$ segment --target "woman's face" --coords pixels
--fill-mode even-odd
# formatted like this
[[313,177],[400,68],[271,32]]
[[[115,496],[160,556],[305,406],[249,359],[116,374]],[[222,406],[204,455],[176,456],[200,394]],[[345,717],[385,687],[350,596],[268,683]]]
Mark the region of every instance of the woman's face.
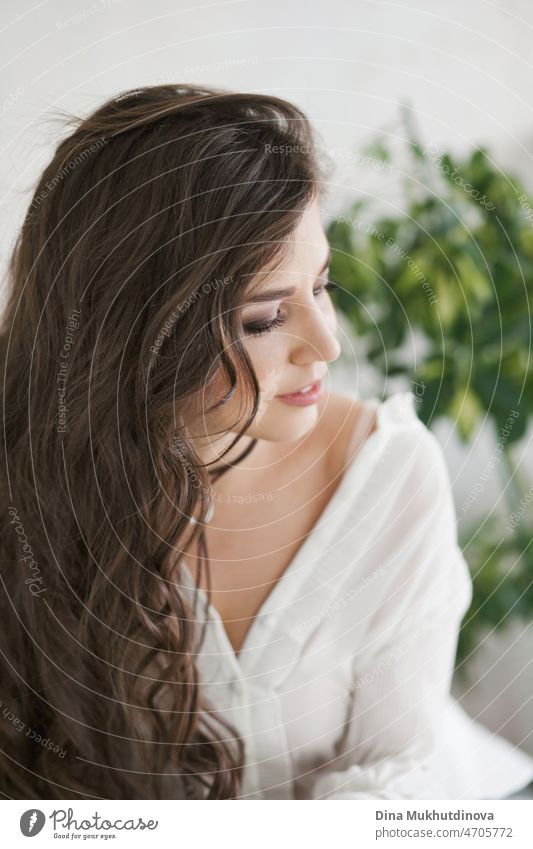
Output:
[[[311,395],[309,404],[302,406],[287,402],[278,396],[296,392],[318,380],[322,380],[322,393],[327,392],[327,363],[336,360],[340,354],[340,346],[336,336],[337,318],[329,293],[324,287],[327,282],[330,259],[330,248],[321,223],[318,197],[307,208],[293,236],[293,252],[282,268],[273,274],[260,275],[250,288],[242,313],[242,319],[246,348],[256,372],[261,389],[260,408],[253,423],[247,432],[250,437],[275,441],[292,441],[304,435],[317,422],[318,406]],[[262,328],[267,331],[258,336],[253,332]],[[279,289],[290,290],[284,294],[274,291]],[[261,302],[253,302],[260,295]]]
[[[251,283],[241,313],[245,347],[250,357],[260,385],[260,407],[252,424],[245,433],[250,438],[279,442],[291,442],[304,436],[318,420],[320,399],[302,406],[287,402],[278,396],[295,392],[321,379],[323,398],[328,390],[327,363],[335,361],[340,356],[340,346],[336,336],[337,318],[329,293],[324,287],[328,279],[330,248],[321,223],[319,202],[317,197],[307,208],[291,239],[293,250],[280,271],[259,273]],[[238,393],[223,410],[224,421],[234,423],[243,409]],[[219,420],[206,428],[208,433],[220,433],[225,425]],[[211,391],[226,390],[226,386],[217,386],[218,375],[210,385]],[[243,450],[246,439],[236,445],[237,453]],[[255,333],[263,327],[264,333]]]

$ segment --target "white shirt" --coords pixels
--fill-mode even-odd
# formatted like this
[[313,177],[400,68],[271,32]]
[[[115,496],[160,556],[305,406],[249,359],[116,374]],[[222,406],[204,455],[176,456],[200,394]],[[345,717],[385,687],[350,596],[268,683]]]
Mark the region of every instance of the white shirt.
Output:
[[[469,571],[457,542],[456,517],[447,468],[437,439],[416,416],[412,393],[401,392],[382,402],[373,399],[377,412],[377,429],[368,437],[345,470],[335,494],[255,617],[237,659],[217,610],[209,605],[207,633],[196,662],[210,703],[239,729],[247,748],[241,799],[377,799],[502,798],[533,780],[533,759],[471,719],[450,694],[459,626],[473,596]],[[183,561],[183,590],[193,602],[191,574]],[[198,612],[205,611],[206,594],[200,589]]]

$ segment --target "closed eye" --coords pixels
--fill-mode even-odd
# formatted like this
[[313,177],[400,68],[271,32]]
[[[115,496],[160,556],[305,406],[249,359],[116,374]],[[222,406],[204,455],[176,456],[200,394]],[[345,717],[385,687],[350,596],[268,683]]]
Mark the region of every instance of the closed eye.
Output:
[[[245,334],[253,336],[260,336],[271,332],[276,328],[282,326],[285,322],[287,317],[285,314],[278,312],[278,315],[272,320],[265,322],[250,322],[243,327]],[[315,296],[321,295],[325,292],[340,288],[339,284],[327,277],[327,282],[314,291]]]

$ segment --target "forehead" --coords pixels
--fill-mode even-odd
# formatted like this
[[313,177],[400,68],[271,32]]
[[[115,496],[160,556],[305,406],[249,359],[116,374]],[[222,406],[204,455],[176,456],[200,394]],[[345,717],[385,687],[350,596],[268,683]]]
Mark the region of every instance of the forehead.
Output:
[[258,273],[249,289],[248,294],[264,289],[268,283],[276,279],[281,275],[292,274],[292,280],[288,281],[297,284],[297,275],[301,275],[305,279],[316,274],[320,271],[329,250],[329,244],[322,223],[320,215],[320,208],[317,198],[307,206],[297,226],[285,241],[283,251],[283,259],[278,257],[273,266],[263,269]]
[[316,196],[306,208],[298,225],[293,232],[291,238],[291,242],[293,247],[292,254],[292,259],[299,258],[308,257],[312,265],[314,260],[318,261],[323,258],[328,246],[328,243],[321,220],[319,200]]

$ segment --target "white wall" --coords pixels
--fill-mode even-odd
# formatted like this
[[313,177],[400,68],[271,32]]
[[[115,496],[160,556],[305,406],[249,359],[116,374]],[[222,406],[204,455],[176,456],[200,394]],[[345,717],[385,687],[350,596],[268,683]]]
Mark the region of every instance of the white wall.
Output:
[[[531,90],[532,72],[533,5],[527,0],[472,1],[452,0],[445,4],[435,0],[342,0],[295,2],[284,0],[231,0],[224,2],[94,0],[51,0],[37,4],[30,0],[2,0],[3,22],[0,43],[4,66],[0,81],[1,148],[0,167],[4,253],[15,231],[32,184],[61,127],[46,124],[46,116],[57,107],[84,114],[113,93],[142,84],[185,80],[274,93],[293,99],[306,109],[328,146],[355,150],[377,130],[396,133],[399,102],[407,99],[413,104],[426,140],[452,149],[489,142],[500,163],[518,168],[530,182],[533,143]],[[356,190],[364,190],[374,174],[344,159],[340,150],[339,171]],[[388,190],[380,190],[385,204],[390,200]],[[345,194],[339,186],[337,201]]]

